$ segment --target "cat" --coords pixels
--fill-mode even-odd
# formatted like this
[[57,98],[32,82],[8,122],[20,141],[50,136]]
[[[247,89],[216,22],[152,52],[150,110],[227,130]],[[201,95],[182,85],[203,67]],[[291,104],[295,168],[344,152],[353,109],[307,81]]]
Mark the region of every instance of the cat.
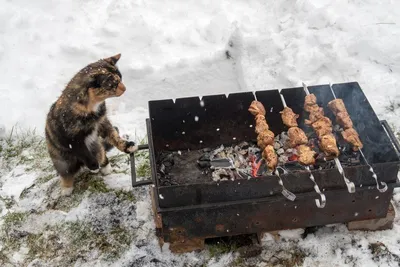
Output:
[[122,76],[116,65],[122,54],[117,55],[89,64],[77,73],[66,86],[61,95],[52,105],[47,115],[45,130],[47,149],[53,164],[61,179],[61,195],[71,195],[73,191],[74,178],[84,165],[92,172],[100,172],[105,175],[110,173],[112,169],[105,152],[113,147],[125,153],[133,153],[138,149],[134,142],[125,140],[120,137],[117,128],[112,126],[106,115],[106,108],[105,99],[113,97],[119,97],[127,90],[121,80]]

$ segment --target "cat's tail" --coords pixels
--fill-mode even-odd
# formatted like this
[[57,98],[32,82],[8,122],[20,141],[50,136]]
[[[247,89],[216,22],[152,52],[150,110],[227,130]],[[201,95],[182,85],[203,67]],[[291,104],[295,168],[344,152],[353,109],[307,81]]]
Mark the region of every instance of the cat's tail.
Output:
[[[110,151],[113,147],[114,149],[114,146],[110,144],[110,143],[105,140],[103,140],[103,146],[106,152]],[[114,126],[114,128],[118,133],[119,135],[119,131],[118,127]]]

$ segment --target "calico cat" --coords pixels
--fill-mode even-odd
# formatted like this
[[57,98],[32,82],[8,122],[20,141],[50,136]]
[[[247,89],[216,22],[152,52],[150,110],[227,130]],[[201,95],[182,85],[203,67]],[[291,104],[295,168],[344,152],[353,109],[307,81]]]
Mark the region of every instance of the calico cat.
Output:
[[86,167],[93,172],[101,171],[104,175],[111,172],[111,167],[106,154],[106,148],[115,147],[126,153],[133,153],[138,149],[134,142],[121,139],[117,130],[111,124],[106,115],[106,108],[105,99],[113,97],[119,97],[125,92],[126,88],[121,80],[122,76],[116,65],[121,55],[119,54],[88,65],[77,73],[68,84],[58,99],[51,107],[46,120],[45,134],[48,151],[54,166],[61,178],[61,195],[71,195],[73,190],[74,177],[82,167]]

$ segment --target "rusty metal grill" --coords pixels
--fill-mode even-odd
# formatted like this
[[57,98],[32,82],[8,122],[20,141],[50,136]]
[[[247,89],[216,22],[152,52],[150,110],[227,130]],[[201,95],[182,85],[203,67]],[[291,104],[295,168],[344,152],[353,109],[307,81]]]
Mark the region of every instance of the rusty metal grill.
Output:
[[[288,190],[296,195],[295,201],[289,201],[282,196],[277,177],[273,175],[241,180],[217,182],[211,180],[191,179],[189,169],[179,174],[187,178],[185,183],[164,185],[160,181],[160,156],[175,151],[194,151],[223,144],[229,146],[244,141],[253,141],[257,138],[253,128],[254,118],[247,110],[250,104],[256,97],[267,109],[267,120],[272,131],[277,134],[285,130],[279,111],[283,110],[280,94],[284,96],[287,104],[295,113],[299,114],[299,127],[310,132],[304,124],[307,115],[303,109],[305,93],[303,88],[290,88],[279,90],[271,90],[208,96],[161,100],[149,101],[149,117],[146,121],[148,137],[148,146],[142,146],[141,149],[149,149],[152,177],[145,181],[137,181],[134,167],[132,168],[133,186],[153,183],[152,192],[155,212],[158,219],[157,228],[159,236],[166,242],[174,242],[179,235],[178,240],[243,234],[321,225],[358,220],[381,218],[386,216],[393,190],[397,185],[397,174],[399,170],[399,144],[387,124],[379,120],[358,83],[353,82],[334,85],[336,96],[343,99],[355,128],[364,144],[363,151],[366,159],[373,167],[380,180],[388,184],[388,190],[382,193],[377,190],[375,182],[366,163],[362,161],[352,166],[343,165],[347,178],[356,185],[356,193],[349,193],[340,173],[334,168],[312,170],[316,182],[326,195],[327,203],[323,209],[315,207],[314,183],[309,179],[309,172],[302,170],[294,171],[281,175],[282,180]],[[334,116],[327,108],[327,103],[333,99],[329,85],[309,86],[309,91],[317,96],[318,104],[324,108],[326,115],[334,122]],[[134,155],[131,159],[134,166]]]

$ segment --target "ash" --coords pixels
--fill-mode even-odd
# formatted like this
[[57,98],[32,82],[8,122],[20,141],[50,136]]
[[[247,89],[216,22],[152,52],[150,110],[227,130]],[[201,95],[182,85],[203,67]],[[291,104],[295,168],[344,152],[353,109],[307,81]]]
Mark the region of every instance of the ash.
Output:
[[[226,146],[222,145],[216,148],[208,148],[192,151],[162,152],[157,163],[157,176],[161,186],[168,186],[182,184],[202,183],[212,181],[223,181],[256,178],[262,176],[273,175],[271,171],[267,167],[262,157],[260,149],[255,143],[249,142],[243,142],[230,146]],[[289,139],[286,130],[276,136],[274,142],[274,148],[278,156],[278,171],[291,172],[304,171],[305,167],[298,163],[297,149],[289,147]],[[337,142],[340,152],[339,159],[343,166],[351,166],[360,165],[360,153],[353,151],[349,144],[344,141],[341,135],[342,129],[336,124],[333,132],[336,136]],[[331,169],[336,168],[334,160],[326,158],[324,152],[320,150],[317,137],[313,131],[308,131],[307,134],[309,141],[308,145],[314,149],[317,153],[316,164],[309,169],[317,170]]]

